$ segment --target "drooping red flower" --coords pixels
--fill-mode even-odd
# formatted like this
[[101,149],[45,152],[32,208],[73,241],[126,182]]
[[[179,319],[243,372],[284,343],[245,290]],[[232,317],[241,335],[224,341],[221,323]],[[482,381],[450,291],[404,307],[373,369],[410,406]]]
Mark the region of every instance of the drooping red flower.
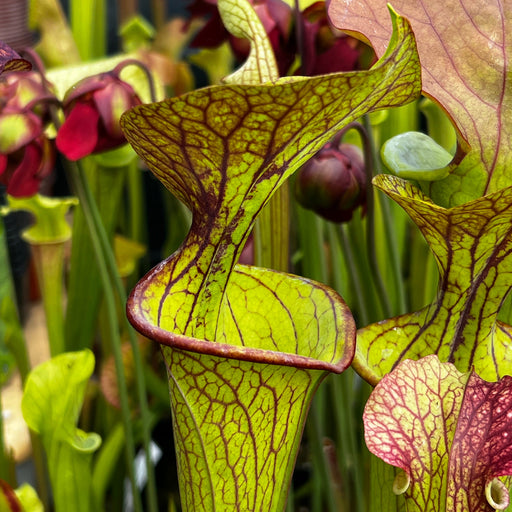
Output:
[[333,141],[327,144],[311,159],[299,171],[296,182],[296,196],[298,201],[304,208],[312,210],[319,215],[328,220],[336,223],[349,221],[352,217],[355,210],[366,203],[366,172],[362,154],[358,147],[350,144],[340,144],[337,136]]
[[3,75],[0,81],[0,182],[7,187],[7,193],[15,197],[23,197],[33,195],[38,192],[42,180],[52,172],[55,161],[55,154],[53,144],[45,134],[45,126],[49,120],[48,109],[48,103],[54,101],[54,97],[43,84],[41,77],[37,72],[14,72]]
[[[325,1],[318,1],[297,15],[289,5],[281,0],[249,0],[253,6],[265,29],[274,51],[280,76],[287,75],[300,52],[301,65],[295,74],[311,76],[343,71],[352,71],[360,68],[360,64],[362,43],[332,27],[328,21]],[[197,34],[190,45],[195,48],[215,48],[225,41],[229,41],[233,51],[238,60],[243,61],[248,57],[250,45],[247,40],[234,37],[224,28],[217,6],[217,0],[195,0],[188,8],[192,18],[204,18],[208,20]]]
[[311,5],[301,13],[301,21],[303,25],[303,47],[302,64],[297,74],[308,76],[313,76],[330,73],[358,70],[361,53],[361,44],[356,39],[333,28],[328,21],[325,2],[320,0]]
[[98,153],[118,147],[127,143],[120,127],[119,121],[121,114],[130,108],[142,103],[132,86],[120,79],[117,70],[86,78],[78,83],[67,93],[63,103],[65,120],[58,132],[56,140],[57,148],[70,160],[77,160],[94,153]]

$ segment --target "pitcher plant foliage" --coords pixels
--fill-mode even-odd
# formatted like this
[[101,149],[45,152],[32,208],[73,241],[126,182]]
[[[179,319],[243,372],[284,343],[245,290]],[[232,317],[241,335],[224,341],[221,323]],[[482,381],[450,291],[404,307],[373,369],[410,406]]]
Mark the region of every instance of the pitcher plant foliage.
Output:
[[[279,186],[342,127],[367,112],[412,100],[419,91],[419,70],[413,37],[406,20],[391,12],[395,33],[385,56],[368,72],[279,80],[261,85],[226,85],[199,90],[159,103],[137,107],[122,116],[122,126],[130,143],[164,185],[192,210],[192,227],[182,247],[139,281],[128,302],[128,316],[138,331],[162,344],[168,372],[183,506],[185,510],[284,510],[286,494],[305,416],[312,394],[326,371],[341,372],[351,363],[354,347],[353,319],[340,297],[320,284],[287,274],[236,263],[257,215]],[[231,14],[240,33],[254,33],[255,13],[238,2]],[[260,69],[257,57],[265,52],[255,46],[253,56],[230,82],[255,74],[260,77],[269,72]]]
[[[43,44],[19,53],[0,43],[0,168],[3,214],[20,208],[34,213],[35,223],[22,236],[33,245],[32,292],[42,294],[51,359],[32,371],[9,272],[7,230],[0,224],[0,391],[5,390],[16,367],[24,383],[23,414],[29,427],[37,481],[33,489],[15,480],[15,462],[3,433],[10,416],[0,409],[0,510],[93,510],[176,511],[481,512],[510,509],[511,459],[512,287],[512,181],[509,167],[511,106],[509,75],[511,2],[480,0],[332,0],[325,2],[278,0],[195,0],[185,16],[166,23],[162,3],[153,2],[153,28],[130,2],[118,2],[123,52],[90,62],[79,60],[106,53],[106,1],[70,0],[71,28],[57,0],[31,2],[32,23],[45,33]],[[49,32],[66,54],[49,48]]]
[[[405,470],[410,487],[406,494],[406,510],[501,510],[509,507],[508,489],[494,477],[512,474],[507,462],[508,417],[512,414],[508,401],[510,366],[510,326],[498,320],[498,314],[510,290],[510,208],[512,185],[509,168],[510,148],[508,141],[510,106],[507,64],[510,46],[505,36],[510,5],[497,2],[395,2],[398,11],[409,17],[417,40],[422,69],[423,91],[440,105],[452,120],[457,130],[457,146],[450,155],[414,133],[404,134],[384,148],[383,159],[391,171],[411,179],[413,183],[391,176],[378,176],[374,183],[400,205],[420,229],[434,256],[440,275],[437,296],[432,303],[419,311],[379,322],[360,329],[354,366],[363,377],[373,384],[381,382],[368,402],[366,411],[367,443],[371,451],[388,462]],[[354,15],[352,3],[341,0],[330,4],[331,19],[338,27],[365,34],[379,54],[390,31],[382,21],[385,2],[373,2],[366,16]],[[398,385],[401,404],[409,404],[410,418],[402,417],[399,408],[382,407],[385,391]],[[418,427],[433,435],[424,445],[414,436]],[[438,365],[428,354],[437,354],[441,360],[454,363],[455,367]],[[457,390],[453,383],[462,379],[459,371],[468,372],[463,378],[465,394]],[[436,366],[433,379],[424,379],[430,366]],[[440,444],[435,436],[444,430],[446,436]],[[433,415],[436,410],[446,410],[447,416]],[[423,407],[431,410],[431,418],[422,414]],[[397,418],[406,425],[397,429]],[[498,381],[494,386],[480,379]],[[466,28],[462,32],[454,27],[461,24]],[[415,366],[408,358],[422,361]],[[473,443],[482,451],[473,453]],[[462,405],[453,398],[464,397]],[[430,154],[428,169],[423,164]]]

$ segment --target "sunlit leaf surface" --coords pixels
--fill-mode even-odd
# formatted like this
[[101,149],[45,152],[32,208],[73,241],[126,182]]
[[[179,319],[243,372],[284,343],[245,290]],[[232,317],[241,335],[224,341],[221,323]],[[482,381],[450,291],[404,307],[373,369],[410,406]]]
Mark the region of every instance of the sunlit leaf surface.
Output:
[[395,43],[384,58],[370,71],[297,79],[290,82],[257,86],[223,86],[207,88],[160,103],[138,107],[123,116],[123,125],[127,138],[161,182],[193,211],[193,224],[189,236],[176,255],[164,262],[139,283],[136,290],[137,299],[132,302],[132,315],[164,329],[215,341],[219,313],[228,277],[258,213],[277,187],[344,125],[369,111],[407,102],[418,95],[418,67],[413,38],[403,18],[396,18],[397,34]]
[[503,190],[457,207],[446,209],[435,205],[412,184],[393,176],[379,175],[373,182],[403,207],[418,226],[428,243],[436,259],[440,275],[437,297],[432,304],[417,312],[382,321],[363,328],[358,333],[358,342],[354,365],[361,374],[374,384],[401,361],[407,358],[416,359],[431,354],[438,354],[441,360],[453,362],[459,370],[466,372],[474,366],[478,374],[488,380],[495,380],[504,375],[512,374],[512,328],[496,320],[503,299],[512,285],[512,225],[510,221],[512,213],[512,186]]
[[[462,374],[450,363],[440,363],[436,356],[428,356],[419,361],[404,360],[394,371],[383,378],[369,398],[364,412],[365,438],[369,450],[390,464],[402,469],[408,478],[396,478],[395,491],[405,493],[408,512],[423,512],[429,510],[440,512],[488,512],[505,509],[509,502],[508,491],[496,478],[512,474],[512,377],[507,376],[495,383],[485,382],[474,372]],[[490,500],[486,495],[486,487],[493,488]]]
[[408,102],[419,96],[419,67],[413,36],[405,19],[392,14],[397,34],[386,55],[370,71],[311,78],[292,78],[262,85],[231,85],[207,88],[160,103],[138,107],[123,115],[122,126],[130,143],[160,181],[193,212],[192,228],[179,250],[147,274],[134,289],[128,303],[128,315],[133,325],[144,334],[162,344],[170,381],[183,510],[282,510],[303,424],[312,395],[326,371],[341,372],[350,364],[354,352],[355,326],[348,308],[333,290],[308,280],[275,271],[235,264],[257,216],[277,188],[344,125],[370,111]]

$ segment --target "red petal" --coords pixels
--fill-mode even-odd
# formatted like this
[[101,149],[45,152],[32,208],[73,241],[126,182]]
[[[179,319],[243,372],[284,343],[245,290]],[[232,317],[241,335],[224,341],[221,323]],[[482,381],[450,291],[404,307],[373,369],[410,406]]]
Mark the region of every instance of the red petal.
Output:
[[77,160],[91,154],[95,149],[98,139],[98,128],[99,114],[95,107],[89,103],[77,102],[59,130],[56,139],[57,148],[70,160]]
[[7,188],[7,193],[15,197],[24,197],[31,196],[37,193],[40,185],[40,180],[36,177],[41,165],[42,153],[41,149],[37,144],[33,143],[26,146],[24,155],[22,161],[13,173]]
[[7,167],[8,159],[6,155],[2,154],[0,154],[0,176],[4,173]]

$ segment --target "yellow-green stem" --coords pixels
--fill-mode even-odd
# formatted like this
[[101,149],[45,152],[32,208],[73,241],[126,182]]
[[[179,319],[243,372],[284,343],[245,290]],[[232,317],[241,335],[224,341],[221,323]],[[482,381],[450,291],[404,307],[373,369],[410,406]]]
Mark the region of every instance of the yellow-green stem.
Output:
[[137,488],[134,469],[135,449],[131,414],[129,406],[127,388],[121,351],[121,339],[116,311],[115,296],[105,258],[105,249],[100,241],[99,232],[103,229],[96,220],[93,212],[95,204],[85,176],[79,165],[69,162],[68,176],[81,204],[89,231],[103,288],[105,305],[109,322],[109,332],[116,369],[124,430],[126,439],[126,464],[133,495],[134,507],[137,512],[142,512],[141,498]]
[[[147,502],[149,512],[157,512],[157,498],[154,472],[150,456],[150,424],[151,420],[148,407],[142,357],[135,333],[129,324],[127,318],[123,316],[125,327],[127,331],[134,359],[137,393],[142,426],[142,434],[147,475]],[[78,167],[78,176],[83,194],[88,204],[88,211],[83,210],[86,217],[90,214],[90,221],[98,241],[102,261],[106,274],[110,274],[112,281],[108,280],[108,285],[112,293],[116,292],[121,303],[126,304],[126,294],[124,286],[118,271],[114,254],[107,235],[103,227],[100,215],[97,209],[84,172]],[[121,372],[124,379],[122,368],[121,343],[119,337],[114,353],[116,361],[116,372],[120,375],[117,368],[118,362],[121,366]],[[114,302],[112,311],[109,307],[109,317],[117,319]],[[124,382],[126,406],[129,414],[126,386],[126,382]],[[134,496],[141,498],[134,488]],[[129,466],[133,472],[133,463]],[[127,442],[128,443],[128,432],[126,432]]]
[[289,232],[290,228],[289,199],[289,188],[288,183],[284,183],[276,192],[261,212],[256,222],[254,231],[255,265],[285,272],[289,271]]
[[53,357],[65,351],[64,330],[63,295],[63,274],[65,242],[55,242],[51,243],[31,244],[32,251],[39,285],[44,305],[51,357]]

